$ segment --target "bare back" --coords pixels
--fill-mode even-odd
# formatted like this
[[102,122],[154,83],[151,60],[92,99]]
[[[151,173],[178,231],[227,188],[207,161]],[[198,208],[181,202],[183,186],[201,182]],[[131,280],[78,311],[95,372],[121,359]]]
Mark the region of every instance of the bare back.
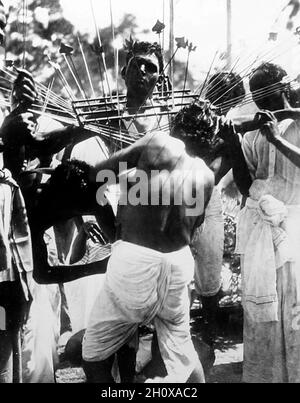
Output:
[[[195,228],[203,222],[205,208],[209,200],[214,184],[213,174],[201,159],[190,157],[186,152],[184,143],[167,135],[156,134],[149,142],[141,154],[136,169],[127,173],[128,185],[127,195],[130,200],[131,192],[135,193],[137,183],[139,187],[138,196],[144,196],[143,201],[147,203],[132,205],[129,200],[127,204],[121,207],[121,215],[120,219],[121,229],[121,238],[125,241],[148,247],[166,253],[175,251],[189,245]],[[143,172],[142,178],[140,172]]]

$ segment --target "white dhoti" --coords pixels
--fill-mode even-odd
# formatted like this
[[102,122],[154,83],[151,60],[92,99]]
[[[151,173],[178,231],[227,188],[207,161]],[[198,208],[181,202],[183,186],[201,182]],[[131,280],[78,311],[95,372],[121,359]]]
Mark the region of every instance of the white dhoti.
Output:
[[[239,225],[243,228],[242,233],[238,233],[237,245],[242,256],[242,264],[244,318],[244,357],[243,380],[247,383],[300,383],[300,273],[299,269],[300,259],[299,243],[300,235],[300,206],[287,206],[285,219],[279,218],[278,224],[271,223],[274,217],[267,211],[268,221],[255,206],[255,202],[250,201],[241,215]],[[280,209],[275,213],[274,218],[281,216]],[[280,227],[276,226],[283,221]]]
[[216,295],[220,290],[222,281],[221,276],[224,246],[224,223],[220,191],[215,187],[211,198],[205,212],[205,220],[202,226],[197,229],[192,242],[192,248],[195,259],[195,288],[198,295],[205,297],[210,297]]
[[193,278],[194,270],[194,260],[188,247],[176,252],[165,254],[143,247],[126,242],[120,241],[114,245],[103,287],[100,292],[92,311],[83,344],[83,357],[85,361],[92,362],[102,361],[114,354],[133,337],[139,325],[148,324],[153,321],[157,332],[160,351],[166,367],[168,375],[164,382],[185,383],[199,362],[199,360],[191,339],[189,323],[189,298],[188,287]]

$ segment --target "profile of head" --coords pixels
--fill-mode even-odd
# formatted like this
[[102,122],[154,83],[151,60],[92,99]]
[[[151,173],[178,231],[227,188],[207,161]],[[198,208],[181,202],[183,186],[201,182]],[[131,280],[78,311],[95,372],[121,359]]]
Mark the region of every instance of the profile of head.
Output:
[[55,169],[44,190],[43,195],[44,198],[60,198],[62,205],[67,202],[70,208],[73,206],[80,208],[86,205],[89,199],[93,200],[95,196],[95,190],[90,183],[89,178],[90,166],[84,162],[77,160],[69,160],[64,162]]
[[208,161],[215,150],[216,141],[215,141],[219,128],[219,116],[217,115],[215,110],[208,101],[199,100],[194,102],[188,106],[184,107],[175,117],[173,121],[171,133],[172,136],[181,140],[185,143],[186,149],[189,154],[195,156],[202,158],[206,161]]
[[5,29],[7,22],[6,14],[3,2],[0,0],[0,46],[3,46],[5,41]]
[[126,64],[122,71],[122,77],[124,78],[127,90],[141,96],[147,96],[151,95],[160,78],[160,74],[163,72],[164,68],[163,58],[161,46],[158,43],[142,42],[132,40],[127,42],[127,49]]
[[209,100],[212,104],[219,108],[222,114],[226,114],[232,108],[236,107],[244,98],[246,93],[245,90],[243,80],[240,75],[232,72],[226,71],[214,74],[210,77],[205,98]]
[[284,108],[284,97],[288,96],[290,89],[290,85],[283,82],[284,78],[287,77],[287,72],[278,65],[271,63],[263,63],[252,72],[249,82],[250,88],[252,94],[253,100],[259,109],[274,111],[279,110]]

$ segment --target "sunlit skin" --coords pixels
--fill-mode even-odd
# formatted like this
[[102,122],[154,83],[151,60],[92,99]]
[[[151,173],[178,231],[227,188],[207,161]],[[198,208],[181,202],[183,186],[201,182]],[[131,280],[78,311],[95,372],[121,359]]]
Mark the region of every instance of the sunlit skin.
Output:
[[277,87],[272,87],[273,90],[271,94],[267,96],[263,96],[261,91],[265,90],[268,91],[268,85],[265,83],[268,82],[268,77],[266,73],[258,69],[251,78],[249,83],[250,87],[253,97],[253,99],[258,108],[262,110],[268,110],[273,112],[276,111],[281,110],[285,108],[285,97],[282,86],[278,85],[278,89],[276,92],[275,90]]
[[140,53],[132,58],[127,65],[124,77],[127,90],[127,105],[130,113],[135,113],[140,106],[144,104],[147,99],[151,97],[157,83],[159,76],[159,63],[155,54],[148,54]]

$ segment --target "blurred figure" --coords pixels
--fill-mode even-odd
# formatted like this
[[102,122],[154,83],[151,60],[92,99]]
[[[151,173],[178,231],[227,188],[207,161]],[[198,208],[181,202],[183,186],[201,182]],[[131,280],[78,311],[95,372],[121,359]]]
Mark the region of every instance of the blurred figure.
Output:
[[[299,163],[300,131],[299,120],[295,121],[287,118],[277,123],[273,113],[262,112],[257,116],[265,124],[261,130],[246,133],[242,142],[244,153],[253,181],[246,204],[240,215],[237,231],[237,253],[241,254],[242,267],[244,321],[244,357],[243,380],[247,383],[300,383],[300,329],[299,325],[300,287],[300,257],[299,253],[300,225],[300,176]],[[250,78],[250,87],[254,102],[263,111],[290,110],[289,102],[290,86],[283,82],[287,74],[281,67],[271,63],[263,63],[254,70]],[[298,158],[294,157],[298,152]],[[294,165],[298,160],[298,166]]]
[[[225,162],[220,174],[216,179],[216,185],[206,210],[205,219],[203,225],[196,232],[192,242],[192,248],[196,263],[195,268],[195,291],[201,300],[204,323],[203,341],[213,348],[218,326],[217,323],[217,314],[219,306],[219,302],[222,295],[221,289],[222,283],[221,273],[223,262],[224,240],[224,223],[222,207],[221,191],[217,185],[222,178],[229,172],[232,167],[229,159],[223,158]],[[245,95],[245,91],[243,82],[240,76],[231,72],[224,71],[215,74],[209,80],[205,97],[216,107],[219,114],[226,116],[228,112],[242,101]],[[210,165],[215,160],[220,159],[225,150],[223,148],[216,154],[210,157],[210,162],[206,157],[206,162]]]

